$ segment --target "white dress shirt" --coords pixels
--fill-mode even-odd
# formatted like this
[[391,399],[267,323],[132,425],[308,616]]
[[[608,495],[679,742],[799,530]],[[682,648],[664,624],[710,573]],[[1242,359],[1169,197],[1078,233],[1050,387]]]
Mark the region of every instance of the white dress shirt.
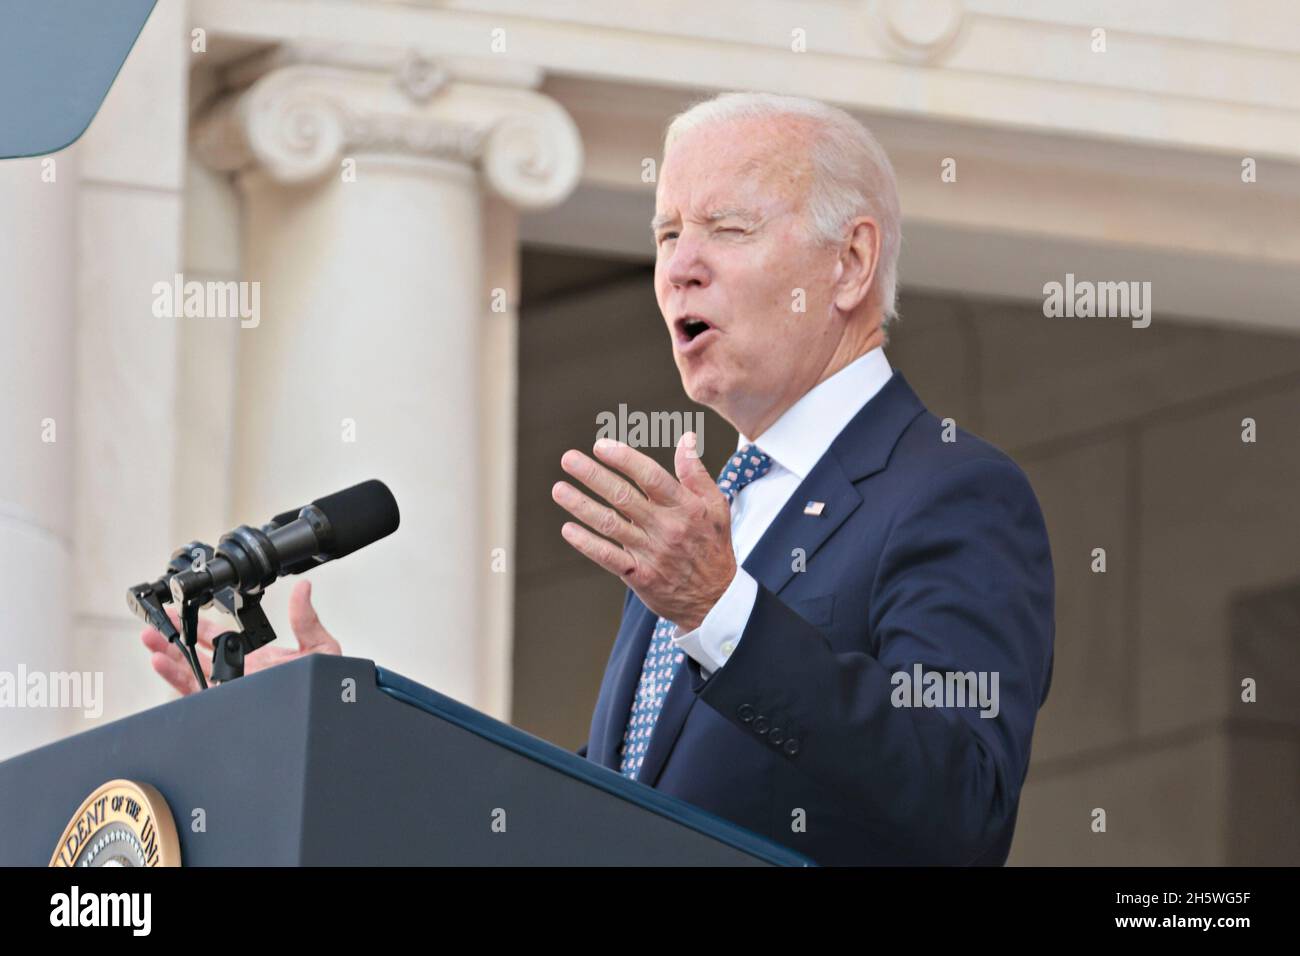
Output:
[[732,542],[737,564],[736,576],[696,630],[685,632],[676,627],[672,643],[697,661],[705,678],[723,665],[739,643],[757,597],[758,582],[741,566],[772,522],[843,429],[889,380],[893,371],[880,347],[869,351],[806,393],[756,440],[739,435],[737,449],[752,441],[774,461],[769,472],[740,489],[731,505]]

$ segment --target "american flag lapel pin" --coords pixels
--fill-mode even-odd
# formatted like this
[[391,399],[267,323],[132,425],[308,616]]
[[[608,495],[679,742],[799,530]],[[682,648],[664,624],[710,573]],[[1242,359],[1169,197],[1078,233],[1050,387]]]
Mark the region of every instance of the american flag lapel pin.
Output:
[[825,503],[820,501],[808,501],[804,509],[803,514],[811,516],[821,516],[825,507]]

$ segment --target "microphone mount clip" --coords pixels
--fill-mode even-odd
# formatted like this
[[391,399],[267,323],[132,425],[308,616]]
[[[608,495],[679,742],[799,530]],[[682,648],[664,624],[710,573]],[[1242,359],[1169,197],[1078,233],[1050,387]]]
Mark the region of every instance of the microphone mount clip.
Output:
[[276,635],[260,605],[262,592],[243,593],[231,588],[225,588],[213,595],[213,599],[223,611],[234,616],[239,623],[240,630],[224,632],[213,639],[212,681],[223,683],[244,676],[245,660],[247,655],[276,639]]

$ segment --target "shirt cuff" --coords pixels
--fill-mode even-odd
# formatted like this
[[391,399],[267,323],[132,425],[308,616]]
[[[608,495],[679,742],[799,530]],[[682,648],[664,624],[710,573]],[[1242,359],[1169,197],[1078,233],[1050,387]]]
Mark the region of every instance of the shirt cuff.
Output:
[[696,660],[705,679],[722,667],[738,645],[756,601],[758,586],[754,578],[739,566],[732,581],[696,630],[685,632],[676,626],[672,643]]

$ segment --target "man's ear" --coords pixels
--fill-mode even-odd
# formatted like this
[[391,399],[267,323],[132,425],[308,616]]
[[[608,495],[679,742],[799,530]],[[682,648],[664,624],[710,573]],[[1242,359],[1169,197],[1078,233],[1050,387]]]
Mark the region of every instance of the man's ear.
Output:
[[851,230],[841,248],[836,270],[836,287],[833,299],[836,309],[845,314],[853,313],[867,298],[873,285],[879,259],[880,248],[880,233],[876,221],[868,217],[860,217],[851,223]]

